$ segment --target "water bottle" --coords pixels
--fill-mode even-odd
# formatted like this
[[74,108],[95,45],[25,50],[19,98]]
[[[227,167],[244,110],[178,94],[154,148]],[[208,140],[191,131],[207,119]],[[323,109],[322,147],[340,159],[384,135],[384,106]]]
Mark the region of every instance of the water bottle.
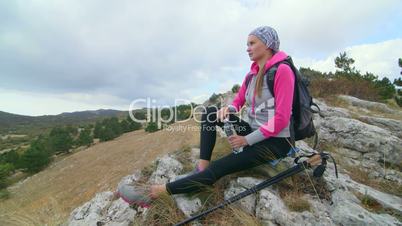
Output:
[[[224,126],[223,126],[226,136],[228,137],[236,134],[236,130],[235,132],[234,127],[232,123],[230,123],[228,118],[226,118],[223,120]],[[234,154],[237,154],[243,151],[243,147],[239,147],[241,148],[233,148],[233,150],[232,150]]]

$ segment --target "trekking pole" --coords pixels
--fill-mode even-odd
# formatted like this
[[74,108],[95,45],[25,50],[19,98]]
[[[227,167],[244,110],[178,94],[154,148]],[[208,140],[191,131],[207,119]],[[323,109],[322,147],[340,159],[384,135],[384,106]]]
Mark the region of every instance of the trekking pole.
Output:
[[321,163],[321,156],[318,154],[313,156],[309,159],[299,163],[296,165],[280,173],[273,177],[254,186],[226,200],[220,204],[205,211],[176,224],[175,226],[181,226],[200,218],[218,209],[223,208],[228,205],[243,198],[247,196],[279,182],[286,178],[287,178],[303,171],[306,169]]

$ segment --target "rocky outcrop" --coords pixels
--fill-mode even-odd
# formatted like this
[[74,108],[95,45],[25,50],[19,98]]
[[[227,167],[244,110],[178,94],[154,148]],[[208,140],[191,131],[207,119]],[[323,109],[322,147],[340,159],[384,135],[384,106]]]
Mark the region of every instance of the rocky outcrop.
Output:
[[369,110],[375,110],[380,111],[386,113],[392,113],[396,112],[385,104],[376,102],[375,102],[363,100],[360,99],[352,96],[342,95],[338,95],[340,96],[338,97],[347,102],[351,105],[355,107],[363,108]]
[[[321,115],[325,117],[334,116],[347,118],[351,118],[351,114],[350,114],[349,110],[345,109],[346,108],[334,107],[329,106],[323,101],[321,101],[317,99],[313,99],[313,102],[317,104],[319,107],[321,111]],[[316,108],[315,110],[317,110]]]
[[[315,101],[321,108],[323,117],[316,117],[314,120],[317,127],[320,140],[320,143],[325,143],[335,146],[338,154],[343,157],[343,161],[353,166],[357,166],[367,171],[370,178],[384,178],[395,182],[402,183],[402,173],[397,168],[401,166],[402,160],[402,139],[399,137],[402,130],[402,122],[398,120],[371,116],[361,115],[356,118],[351,118],[350,110],[339,110],[339,108],[331,107],[327,105],[322,101]],[[365,103],[368,109],[373,108],[375,102],[370,102],[369,104],[354,97],[340,96],[344,99],[353,100],[353,103]],[[383,106],[378,102],[379,106]]]
[[402,122],[397,120],[386,118],[378,117],[364,116],[360,116],[359,119],[361,121],[378,127],[383,128],[391,132],[393,134],[392,135],[402,138]]
[[350,193],[346,192],[338,191],[333,192],[333,198],[335,201],[333,207],[330,208],[330,216],[333,222],[338,225],[401,225],[401,222],[396,219],[388,214],[378,214],[372,213],[365,209],[359,204],[359,200]]
[[351,119],[333,116],[331,117],[326,117],[324,121],[321,123],[320,132],[320,139],[332,143],[336,143],[346,148],[365,154],[370,154],[370,157],[377,161],[384,161],[399,165],[402,159],[401,151],[402,149],[402,140],[394,136],[388,131],[379,127],[367,124],[355,119]]
[[162,184],[166,183],[170,181],[178,175],[182,171],[183,167],[181,163],[177,160],[173,158],[170,156],[165,156],[156,161],[157,166],[156,171],[153,172],[149,180],[150,184]]
[[323,204],[316,201],[312,201],[312,208],[310,211],[296,212],[289,211],[289,210],[283,202],[279,195],[275,192],[269,189],[265,189],[259,192],[258,201],[256,208],[256,217],[260,220],[263,225],[327,225],[335,225],[329,217],[328,204]]
[[67,225],[76,226],[96,226],[100,225],[115,226],[129,226],[144,210],[135,209],[131,208],[128,204],[121,199],[114,200],[114,196],[112,191],[108,191],[106,192],[98,193],[94,198],[83,205],[73,210],[68,221]]

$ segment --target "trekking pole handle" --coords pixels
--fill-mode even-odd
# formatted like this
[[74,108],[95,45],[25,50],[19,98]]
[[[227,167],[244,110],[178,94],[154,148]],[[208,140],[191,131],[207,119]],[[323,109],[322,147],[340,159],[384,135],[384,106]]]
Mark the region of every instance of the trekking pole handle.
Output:
[[315,155],[308,159],[307,162],[312,166],[316,166],[321,164],[322,160],[320,155],[318,154],[316,155]]

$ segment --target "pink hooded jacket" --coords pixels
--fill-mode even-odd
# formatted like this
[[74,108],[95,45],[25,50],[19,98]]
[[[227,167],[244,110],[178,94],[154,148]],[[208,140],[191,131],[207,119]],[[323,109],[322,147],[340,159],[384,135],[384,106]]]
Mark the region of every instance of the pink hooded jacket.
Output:
[[[259,127],[259,131],[254,131],[257,133],[261,133],[263,134],[262,138],[256,140],[252,139],[254,143],[262,139],[276,136],[279,133],[289,124],[292,110],[292,106],[294,90],[294,84],[295,80],[294,75],[290,67],[285,64],[280,64],[275,75],[274,85],[275,115],[266,123]],[[239,111],[246,102],[245,94],[246,90],[250,87],[246,87],[246,80],[247,76],[256,76],[259,70],[258,62],[253,62],[250,71],[246,76],[238,93],[231,104]],[[265,72],[275,64],[286,59],[287,55],[284,51],[279,51],[270,59],[265,63]],[[253,100],[251,104],[252,111],[254,114],[256,92],[254,88]],[[268,130],[270,124],[275,123],[274,130]]]

